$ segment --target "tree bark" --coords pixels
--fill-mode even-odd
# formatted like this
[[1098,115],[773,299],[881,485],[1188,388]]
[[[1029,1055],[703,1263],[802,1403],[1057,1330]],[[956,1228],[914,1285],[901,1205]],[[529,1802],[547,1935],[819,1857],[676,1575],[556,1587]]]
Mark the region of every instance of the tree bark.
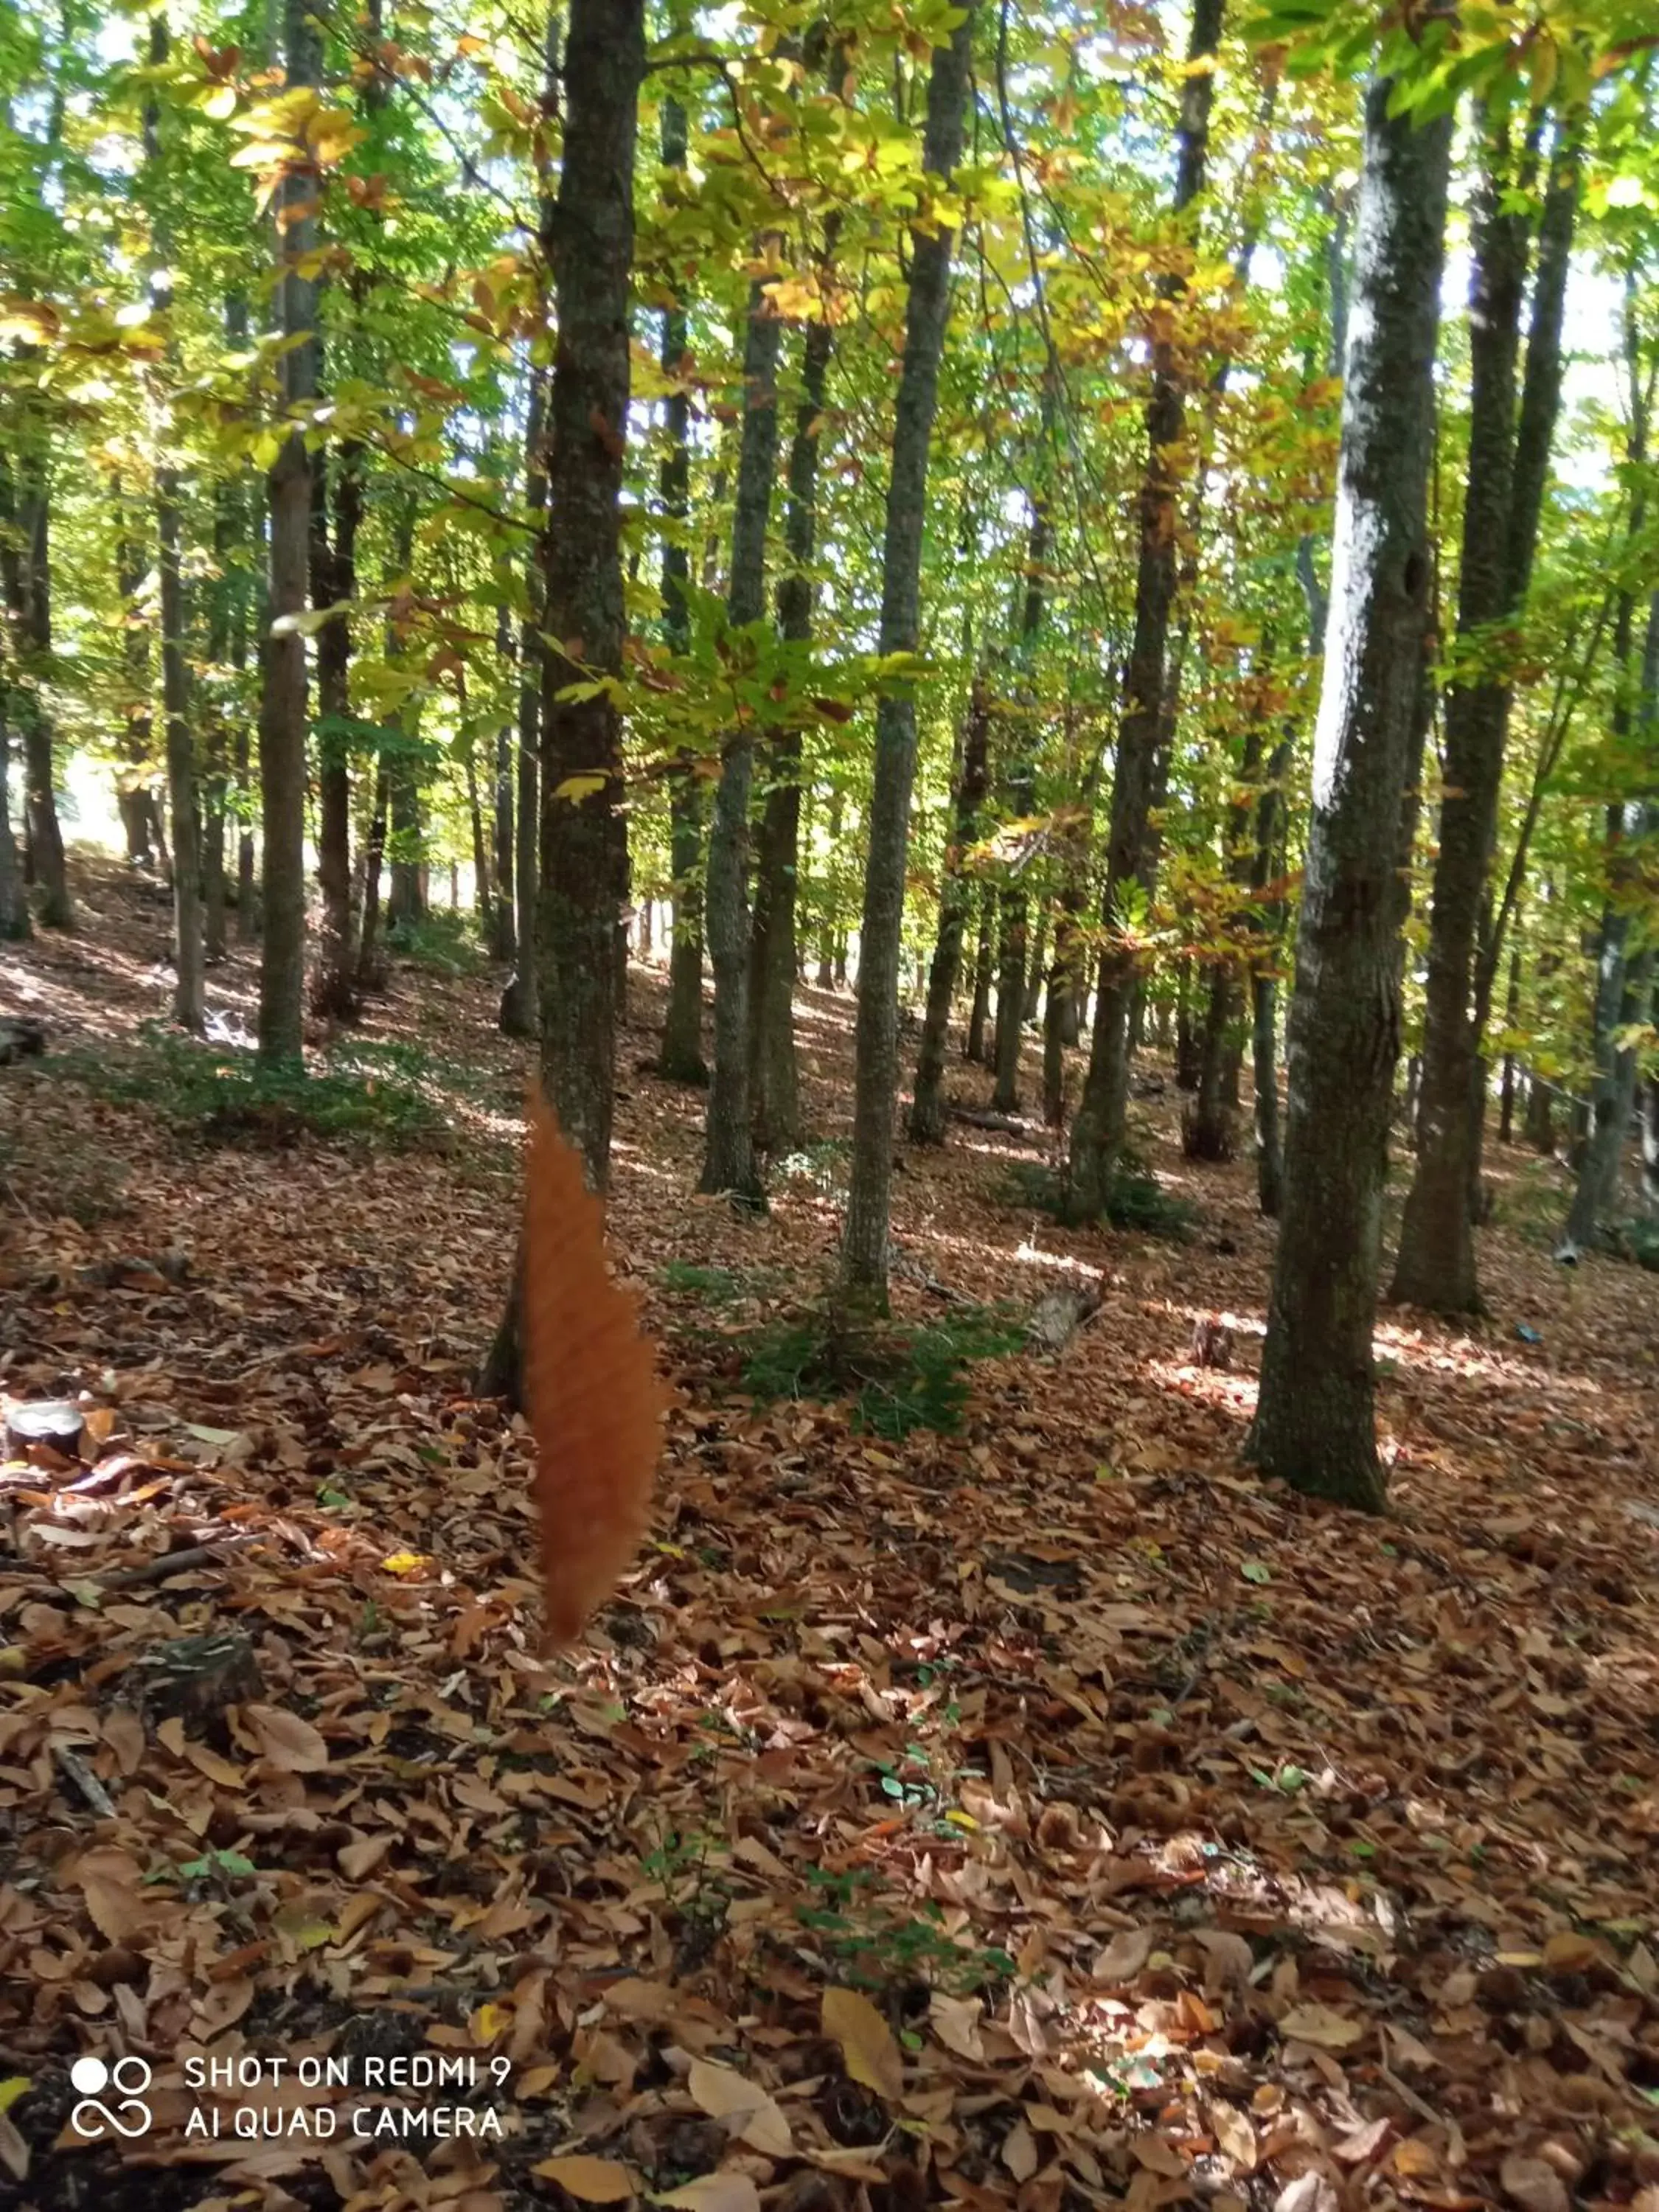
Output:
[[[842,1288],[856,1300],[884,1308],[886,1298],[894,1102],[897,1086],[897,992],[915,738],[915,695],[908,683],[888,689],[878,701],[860,959],[851,1177],[842,1253]],[[920,585],[930,443],[948,314],[953,231],[940,225],[913,234],[905,333],[885,512],[883,598],[878,646],[882,655],[917,651],[921,635]],[[961,159],[970,73],[974,8],[970,2],[948,44],[935,48],[931,66],[923,151],[924,168],[943,183]]]
[[[191,689],[185,653],[186,611],[182,574],[179,475],[170,459],[162,459],[155,471],[163,706],[172,836],[175,979],[173,1007],[174,1019],[182,1028],[198,1033],[204,1026],[201,828],[194,734],[191,724]],[[152,96],[144,106],[142,131],[145,173],[152,192],[152,268],[149,283],[151,310],[168,336],[167,356],[174,357],[170,330],[173,304],[172,248],[167,226],[160,212],[164,193],[160,106]],[[148,57],[152,68],[161,69],[168,60],[170,41],[166,15],[157,13],[151,21]]]
[[[706,890],[706,927],[714,983],[713,1066],[708,1094],[703,1163],[699,1187],[705,1193],[726,1193],[740,1206],[760,1209],[765,1203],[756,1159],[750,1109],[749,992],[750,926],[747,889],[754,744],[750,728],[739,722],[726,736],[709,835]],[[744,409],[733,515],[731,564],[726,609],[729,630],[738,631],[764,618],[766,539],[779,442],[776,377],[782,326],[757,280],[750,289],[743,366]],[[734,638],[728,650],[742,654],[745,641]]]
[[939,902],[938,931],[932,962],[908,1128],[909,1141],[921,1146],[944,1142],[945,1114],[943,1090],[950,1015],[955,994],[965,926],[972,902],[975,879],[965,872],[964,857],[976,840],[988,791],[990,699],[987,673],[980,668],[972,679],[963,732],[962,756],[955,794],[952,842],[945,855]]
[[1354,308],[1346,365],[1331,591],[1294,993],[1289,1024],[1285,1186],[1256,1414],[1247,1451],[1267,1474],[1349,1505],[1379,1510],[1385,1496],[1375,1438],[1373,1350],[1385,1153],[1401,1026],[1399,836],[1421,690],[1432,572],[1426,516],[1451,121],[1389,115],[1390,81],[1378,81],[1366,96],[1356,253]]
[[20,941],[32,935],[32,924],[10,811],[11,737],[6,717],[7,696],[4,661],[0,661],[0,940]]
[[41,893],[40,920],[46,928],[73,929],[75,921],[55,796],[54,735],[42,688],[52,651],[49,496],[46,463],[38,453],[24,452],[14,465],[0,454],[0,586],[3,586],[8,636],[8,690],[10,717],[19,729],[22,742],[26,834],[34,875]]
[[[318,716],[319,795],[318,877],[321,896],[318,955],[311,981],[312,1011],[325,1018],[349,1021],[356,1012],[350,845],[351,787],[349,722],[350,617],[341,614],[324,623],[315,639]],[[350,441],[339,448],[330,471],[314,463],[310,571],[313,601],[319,607],[350,601],[356,595],[356,544],[363,509],[362,447]],[[334,480],[331,533],[327,486],[330,473]]]
[[982,1065],[986,1060],[986,1034],[989,1018],[991,991],[994,969],[994,930],[998,896],[994,886],[987,881],[980,888],[977,901],[978,922],[969,1019],[964,1040],[963,1058],[970,1063]]
[[1480,1310],[1474,1238],[1467,1200],[1472,1143],[1471,1100],[1480,1055],[1471,1016],[1471,994],[1480,918],[1494,841],[1510,696],[1508,680],[1468,658],[1492,649],[1490,629],[1512,611],[1509,533],[1512,511],[1516,374],[1528,247],[1527,219],[1506,203],[1515,186],[1506,133],[1487,128],[1475,221],[1469,314],[1472,380],[1469,457],[1459,587],[1457,637],[1465,663],[1446,695],[1444,778],[1431,923],[1416,1168],[1405,1207],[1390,1297],[1449,1314]]
[[[539,551],[548,499],[545,452],[546,380],[544,370],[532,370],[526,414],[526,502],[535,544],[526,575],[527,608],[519,635],[516,743],[518,830],[514,859],[514,898],[518,916],[514,970],[501,1000],[501,1027],[508,1035],[527,1038],[537,1035],[540,1016],[538,975],[539,856],[538,740],[545,650],[542,635],[542,579]],[[550,80],[546,97],[550,104],[556,88]],[[551,226],[551,204],[550,201],[544,224]]]
[[[1133,884],[1152,890],[1151,820],[1158,739],[1164,720],[1168,635],[1177,579],[1178,500],[1185,422],[1184,375],[1170,338],[1154,342],[1152,394],[1146,409],[1147,459],[1139,495],[1139,537],[1133,638],[1126,671],[1109,821],[1103,911],[1109,932],[1121,924],[1123,898]],[[1073,1130],[1068,1162],[1071,1206],[1082,1218],[1100,1213],[1125,1127],[1129,1085],[1130,1020],[1137,988],[1133,957],[1126,946],[1109,944],[1102,965],[1087,1079]],[[1175,214],[1181,218],[1203,188],[1217,56],[1225,0],[1194,0],[1179,131]],[[1171,275],[1160,286],[1166,301],[1174,304],[1185,290],[1183,279]]]
[[[562,696],[567,688],[620,673],[626,623],[620,548],[620,503],[629,389],[629,299],[634,231],[634,167],[639,91],[644,70],[643,0],[571,0],[565,58],[565,142],[556,208],[556,348],[550,399],[544,632],[560,642],[545,652],[541,721],[541,1012],[544,1085],[565,1134],[581,1152],[592,1188],[607,1187],[615,1085],[618,850],[623,776],[619,710],[609,691],[579,700]],[[569,781],[602,775],[601,787],[573,797]]]
[[[799,726],[791,724],[775,744],[758,841],[750,967],[751,1116],[755,1144],[763,1152],[783,1153],[799,1143],[802,1129],[793,1012],[797,964],[797,906],[802,759]],[[816,556],[819,462],[826,385],[834,339],[833,325],[821,319],[808,325],[802,344],[801,388],[787,465],[784,545],[787,570],[779,585],[777,607],[781,635],[787,642],[807,646],[813,633],[814,593],[810,568]],[[838,222],[833,214],[823,259],[832,256]]]
[[[307,603],[312,464],[298,425],[289,428],[269,477],[270,633],[266,645],[260,738],[264,929],[258,1023],[258,1057],[268,1065],[302,1065],[306,933],[304,852],[307,770],[307,665],[303,636],[292,624]],[[277,193],[277,209],[295,217],[276,233],[281,325],[289,347],[283,361],[284,399],[290,417],[309,409],[317,393],[316,281],[303,270],[315,244],[315,222],[297,212],[313,204],[317,180],[313,167],[297,159],[286,171]],[[290,91],[320,83],[320,43],[303,0],[285,0],[287,82]]]

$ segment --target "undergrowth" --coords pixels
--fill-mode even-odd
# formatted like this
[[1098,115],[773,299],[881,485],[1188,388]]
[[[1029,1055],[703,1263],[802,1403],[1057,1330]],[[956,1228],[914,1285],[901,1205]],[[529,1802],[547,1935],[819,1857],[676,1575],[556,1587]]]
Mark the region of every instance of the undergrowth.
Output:
[[[1189,1242],[1199,1226],[1200,1216],[1194,1206],[1167,1191],[1146,1164],[1127,1152],[1121,1157],[1109,1182],[1102,1215],[1112,1228],[1177,1243]],[[1006,1195],[1008,1203],[1038,1211],[1061,1223],[1074,1224],[1079,1217],[1064,1174],[1045,1164],[1018,1160],[1008,1166]]]
[[467,916],[434,909],[419,921],[400,921],[386,933],[388,950],[412,966],[453,978],[482,975],[489,965],[487,954],[477,940]]
[[926,1325],[848,1321],[820,1306],[794,1310],[730,1339],[730,1357],[738,1370],[741,1389],[757,1399],[851,1400],[854,1429],[895,1442],[920,1428],[950,1432],[958,1427],[969,1398],[969,1369],[975,1362],[1017,1352],[1024,1346],[1024,1322],[1010,1307],[963,1306]]
[[211,1142],[278,1147],[307,1135],[332,1139],[356,1139],[396,1148],[447,1147],[451,1133],[440,1106],[406,1073],[389,1073],[374,1062],[372,1048],[351,1045],[313,1073],[262,1067],[246,1049],[200,1041],[151,1022],[131,1046],[62,1054],[52,1063],[56,1075],[80,1082],[95,1096],[119,1103],[145,1106],[177,1133]]

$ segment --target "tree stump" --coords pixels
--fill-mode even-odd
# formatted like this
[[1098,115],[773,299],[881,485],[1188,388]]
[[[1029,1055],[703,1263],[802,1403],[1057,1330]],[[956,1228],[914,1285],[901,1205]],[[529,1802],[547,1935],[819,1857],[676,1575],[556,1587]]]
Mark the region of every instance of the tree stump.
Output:
[[1027,1324],[1026,1349],[1055,1355],[1064,1347],[1080,1324],[1097,1311],[1103,1300],[1097,1285],[1062,1288],[1048,1293],[1033,1310]]

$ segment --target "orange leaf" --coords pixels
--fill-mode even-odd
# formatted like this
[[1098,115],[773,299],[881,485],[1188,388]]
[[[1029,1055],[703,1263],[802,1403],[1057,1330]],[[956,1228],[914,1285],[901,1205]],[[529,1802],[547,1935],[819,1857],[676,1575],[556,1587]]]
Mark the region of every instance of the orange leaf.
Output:
[[522,1273],[522,1324],[526,1403],[537,1447],[536,1493],[539,1510],[548,1640],[555,1647],[572,1643],[634,1556],[647,1524],[659,1443],[659,1419],[665,1396],[655,1373],[653,1344],[639,1332],[635,1298],[612,1279],[605,1262],[602,1202],[586,1189],[580,1157],[565,1141],[544,1100],[531,1100]]

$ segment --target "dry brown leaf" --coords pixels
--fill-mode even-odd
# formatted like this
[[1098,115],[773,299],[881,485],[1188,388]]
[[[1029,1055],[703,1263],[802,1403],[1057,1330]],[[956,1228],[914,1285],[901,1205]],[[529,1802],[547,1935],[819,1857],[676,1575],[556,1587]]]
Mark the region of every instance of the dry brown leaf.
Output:
[[1571,2212],[1571,2200],[1563,2179],[1544,2159],[1511,2153],[1503,2159],[1498,2175],[1504,2195],[1528,2212]]
[[522,1340],[525,1401],[537,1448],[536,1492],[540,1520],[547,1639],[555,1647],[572,1642],[634,1557],[646,1528],[660,1444],[659,1417],[665,1401],[650,1342],[639,1331],[636,1299],[612,1279],[605,1261],[603,1203],[586,1190],[580,1157],[562,1137],[545,1102],[537,1096],[530,1103],[522,1261]]
[[1029,2180],[1037,2169],[1041,2155],[1035,2138],[1024,2119],[1017,2121],[1005,2137],[1000,2148],[1001,2160],[1016,2180],[1022,2183]]
[[1170,2179],[1185,2179],[1188,2166],[1178,2148],[1164,2135],[1158,2133],[1142,2133],[1131,2138],[1130,2148],[1136,2162],[1147,2172]]
[[1220,2148],[1237,2169],[1246,2174],[1255,2172],[1259,2152],[1255,2132],[1248,2117],[1237,2107],[1223,2100],[1216,2100],[1207,2106],[1207,2118]]
[[682,2212],[760,2212],[760,2197],[754,2180],[744,2172],[721,2171],[694,2180],[654,2198],[656,2203],[684,2209]]
[[1097,1954],[1091,1971],[1095,1981],[1110,1985],[1122,1985],[1133,1980],[1145,1966],[1155,1945],[1153,1931],[1142,1928],[1121,1930]]
[[689,2093],[703,2113],[726,2122],[735,2135],[767,2156],[787,2157],[793,2150],[793,2135],[786,2117],[773,2098],[762,2087],[731,2069],[700,2059],[693,2061],[687,2080]]
[[848,2076],[893,2103],[902,2094],[904,2066],[899,2048],[884,2019],[866,1996],[840,1986],[824,1990],[820,2014],[824,2033],[840,2045]]
[[1291,2007],[1277,2023],[1282,2038],[1296,2039],[1323,2050],[1337,2051],[1348,2049],[1364,2039],[1368,2031],[1367,2023],[1342,2015],[1320,2002],[1304,2002]]
[[242,1717],[252,1731],[264,1760],[279,1772],[296,1774],[324,1771],[329,1765],[329,1747],[319,1731],[301,1717],[270,1705],[249,1704],[241,1707]]
[[616,2161],[583,2153],[550,2157],[532,2166],[530,2172],[538,2177],[552,2180],[580,2202],[602,2204],[625,2202],[635,2195],[635,2185],[627,2168]]
[[929,2019],[934,2033],[947,2050],[973,2063],[982,2063],[985,2054],[981,2024],[983,2001],[977,1999],[959,1999],[935,1990],[929,1999]]

